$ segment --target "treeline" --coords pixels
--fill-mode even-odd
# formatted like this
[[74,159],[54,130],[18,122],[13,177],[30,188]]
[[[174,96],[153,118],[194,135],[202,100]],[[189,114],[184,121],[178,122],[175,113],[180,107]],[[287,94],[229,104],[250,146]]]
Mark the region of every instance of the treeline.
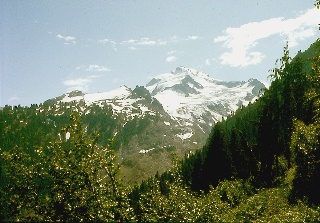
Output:
[[205,146],[194,154],[184,160],[182,166],[183,181],[195,191],[208,191],[211,185],[215,187],[221,181],[232,178],[249,180],[256,188],[277,186],[290,168],[294,167],[296,171],[291,192],[291,200],[307,198],[310,202],[318,204],[320,200],[320,180],[319,176],[320,172],[320,105],[320,44],[319,40],[303,53],[299,52],[293,60],[289,56],[288,45],[284,50],[284,55],[280,60],[280,67],[273,69],[270,77],[273,81],[269,89],[264,89],[264,95],[255,103],[240,109],[232,116],[214,126]]

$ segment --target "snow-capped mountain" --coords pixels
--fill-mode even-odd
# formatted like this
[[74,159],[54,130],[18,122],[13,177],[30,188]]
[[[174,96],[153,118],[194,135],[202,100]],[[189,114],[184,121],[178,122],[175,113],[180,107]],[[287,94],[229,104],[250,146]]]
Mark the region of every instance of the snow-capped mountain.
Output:
[[[96,93],[90,94],[84,94],[81,92],[72,92],[65,95],[60,101],[64,102],[79,101],[84,101],[87,105],[96,104],[101,106],[106,104],[111,105],[115,113],[121,113],[132,116],[142,116],[146,114],[154,115],[160,111],[156,111],[149,105],[154,104],[159,104],[170,117],[172,121],[177,122],[180,127],[183,131],[175,135],[184,140],[189,138],[196,133],[194,132],[199,130],[206,134],[209,133],[213,124],[230,114],[240,107],[254,101],[258,98],[260,89],[265,87],[262,83],[255,79],[251,79],[247,81],[223,81],[214,79],[205,73],[194,69],[181,66],[169,73],[160,74],[152,79],[146,86],[150,94],[141,91],[143,89],[133,91],[129,88],[124,86],[109,92]],[[143,101],[147,99],[151,104],[148,104]],[[140,91],[139,95],[136,91]]]
[[53,113],[52,120],[64,120],[71,110],[80,113],[89,132],[98,131],[101,136],[101,144],[106,143],[107,138],[115,137],[115,148],[122,161],[124,175],[127,181],[133,182],[137,179],[143,179],[156,173],[164,171],[171,166],[171,152],[174,151],[177,156],[181,158],[187,153],[203,146],[210,132],[214,123],[222,119],[241,106],[253,101],[258,97],[260,89],[264,87],[263,83],[253,79],[241,82],[227,82],[214,79],[202,72],[190,68],[178,67],[173,72],[161,74],[155,77],[145,86],[137,87],[133,90],[125,86],[108,92],[85,94],[80,91],[73,91],[56,98],[46,101],[43,106],[39,108],[39,112]]
[[105,100],[120,99],[124,99],[128,97],[131,93],[131,89],[125,86],[122,86],[117,89],[113,90],[109,92],[95,93],[89,94],[85,94],[81,93],[75,94],[70,93],[66,94],[64,98],[61,100],[64,102],[76,101],[83,100],[87,103],[90,104],[100,101]]
[[[85,94],[80,91],[74,91],[67,93],[62,96],[58,97],[58,101],[67,103],[72,102],[84,102],[85,106],[97,105],[101,107],[108,105],[111,106],[115,115],[122,114],[126,115],[129,118],[133,118],[136,116],[141,117],[147,115],[156,115],[156,112],[160,111],[155,111],[154,107],[159,105],[162,110],[162,108],[157,99],[151,97],[148,91],[143,87],[137,87],[136,89],[132,90],[126,86],[122,86],[114,90],[107,92]],[[85,108],[83,108],[81,112],[85,112]]]
[[182,125],[190,126],[199,123],[202,129],[211,126],[216,122],[220,120],[241,106],[246,105],[250,102],[254,101],[258,98],[260,89],[265,87],[262,83],[255,79],[251,79],[247,82],[241,81],[230,82],[217,80],[210,77],[204,73],[191,68],[179,67],[173,72],[159,75],[153,78],[146,86],[152,96],[156,98],[162,105],[164,109],[173,119],[178,121]]

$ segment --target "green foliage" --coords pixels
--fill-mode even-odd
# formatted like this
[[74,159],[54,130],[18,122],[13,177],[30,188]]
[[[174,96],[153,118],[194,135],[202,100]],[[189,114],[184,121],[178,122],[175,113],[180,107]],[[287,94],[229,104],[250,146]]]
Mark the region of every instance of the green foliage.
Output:
[[241,201],[245,200],[248,196],[250,196],[254,194],[254,189],[252,185],[247,181],[240,180],[236,180],[232,179],[234,180],[227,180],[220,182],[216,188],[221,200],[225,202],[226,202],[233,207],[239,205]]
[[148,103],[151,103],[152,99],[149,91],[143,86],[136,86],[136,87],[132,92],[133,98],[145,98]]
[[96,145],[95,139],[89,139],[82,126],[80,116],[75,113],[71,114],[71,123],[61,131],[62,139],[58,139],[44,147],[35,147],[34,155],[30,156],[22,148],[17,146],[8,151],[1,150],[1,176],[2,180],[1,189],[1,196],[3,207],[1,214],[1,218],[6,221],[63,221],[67,220],[74,221],[111,220],[132,220],[132,216],[126,200],[126,190],[122,187],[117,175],[119,168],[116,161],[116,156],[112,147],[112,140],[105,149]]
[[[223,132],[222,133],[221,123],[217,123],[213,129],[213,130],[206,145],[204,147],[204,152],[205,154],[203,162],[203,173],[204,181],[205,185],[209,185],[216,186],[220,180],[226,179],[231,176],[231,164],[230,155],[228,149],[225,144],[226,143]],[[209,188],[204,187],[203,189],[207,191]]]
[[[296,190],[296,198],[302,198],[303,193],[310,199],[320,201],[318,195],[311,198],[311,194],[316,195],[315,189],[310,189],[318,187],[318,182],[314,179],[319,173],[318,167],[319,155],[319,114],[320,108],[319,91],[320,87],[319,72],[319,40],[306,51],[307,57],[304,53],[300,53],[292,60],[289,55],[288,44],[284,49],[284,55],[279,61],[280,63],[270,76],[273,81],[269,89],[265,89],[262,97],[255,103],[239,109],[231,116],[214,126],[205,146],[198,152],[185,158],[182,165],[182,173],[184,181],[192,190],[197,191],[203,190],[208,191],[210,185],[216,186],[219,181],[233,177],[240,179],[250,179],[258,187],[272,187],[280,184],[285,174],[293,165],[297,165],[297,176],[295,180],[293,192]],[[304,148],[304,152],[300,151],[299,147]]]
[[276,188],[262,189],[256,190],[249,181],[235,179],[222,181],[218,184],[216,188],[210,187],[208,193],[195,193],[183,185],[179,179],[180,174],[179,171],[168,171],[175,180],[171,182],[169,180],[165,182],[169,190],[167,194],[161,193],[159,176],[154,177],[143,183],[132,191],[130,203],[135,205],[135,213],[139,221],[183,222],[306,222],[316,222],[320,220],[320,208],[315,206],[310,208],[306,203],[300,202],[294,205],[290,204],[287,199],[289,195],[292,181],[292,173],[288,174],[284,183]]
[[233,128],[231,133],[230,146],[233,171],[233,175],[241,179],[247,179],[257,174],[257,164],[256,159],[253,153],[252,152],[248,142],[245,137],[243,132],[240,131],[235,128]]
[[234,209],[233,214],[236,216],[237,222],[318,222],[320,217],[320,211],[319,207],[310,207],[304,203],[300,202],[296,205],[290,205],[287,199],[287,195],[289,191],[287,187],[280,187],[278,188],[262,189],[256,194],[243,201]]
[[[297,198],[303,199],[304,198],[310,202],[316,204],[320,204],[320,191],[319,193],[320,181],[319,177],[320,171],[320,74],[320,53],[312,60],[312,71],[308,78],[309,79],[311,88],[305,93],[305,108],[309,117],[307,119],[294,121],[294,130],[292,135],[291,148],[295,156],[295,162],[297,166],[296,174],[293,183],[293,188],[291,192],[291,199],[294,200]],[[320,49],[320,40],[318,40],[318,46]]]

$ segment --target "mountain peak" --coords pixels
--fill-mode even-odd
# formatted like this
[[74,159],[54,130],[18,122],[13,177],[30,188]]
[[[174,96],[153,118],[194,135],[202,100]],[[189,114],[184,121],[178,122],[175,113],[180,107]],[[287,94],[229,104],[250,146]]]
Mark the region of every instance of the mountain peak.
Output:
[[176,68],[175,71],[171,72],[174,74],[184,74],[192,76],[195,76],[203,78],[209,78],[209,75],[201,71],[196,70],[196,69],[184,67],[185,66],[180,66]]
[[211,78],[205,73],[191,68],[187,68],[183,66],[175,68],[175,71],[168,73],[161,74],[153,78],[146,86],[152,95],[154,95],[161,91],[168,89],[168,88],[175,89],[187,95],[190,93],[197,93],[196,89],[202,88],[209,82],[215,81]]
[[121,86],[114,90],[108,92],[85,94],[79,91],[71,92],[62,96],[59,101],[67,102],[76,101],[83,101],[87,104],[97,103],[100,104],[110,104],[120,111],[137,106],[149,111],[151,107],[157,104],[162,106],[155,106],[159,108],[170,116],[172,120],[179,121],[182,127],[187,123],[197,123],[205,133],[213,124],[237,109],[239,106],[246,105],[259,97],[260,89],[265,87],[261,82],[255,79],[251,79],[247,81],[221,81],[212,78],[204,72],[182,66],[180,66],[173,71],[155,76],[145,87],[139,86],[132,90],[126,86]]
[[255,79],[251,79],[248,81],[236,81],[230,82],[217,80],[210,77],[205,73],[191,68],[180,66],[170,73],[161,74],[153,78],[146,86],[152,96],[154,96],[163,106],[166,112],[176,119],[187,121],[199,121],[205,123],[213,123],[220,120],[242,105],[246,105],[250,102],[256,99],[259,95],[259,90],[265,86],[259,81]]

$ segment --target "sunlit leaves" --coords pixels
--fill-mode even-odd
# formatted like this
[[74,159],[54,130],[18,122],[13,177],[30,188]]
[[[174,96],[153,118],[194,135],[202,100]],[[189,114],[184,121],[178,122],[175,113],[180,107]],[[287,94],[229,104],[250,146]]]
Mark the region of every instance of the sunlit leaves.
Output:
[[[295,129],[292,135],[291,148],[295,156],[295,160],[297,167],[296,174],[293,183],[293,188],[291,192],[291,199],[293,200],[297,198],[305,199],[312,203],[320,204],[320,191],[319,193],[320,181],[319,177],[320,171],[320,81],[320,58],[319,53],[312,59],[312,70],[308,78],[311,84],[311,88],[305,93],[305,106],[307,110],[307,114],[311,116],[308,121],[308,124],[300,120],[295,120]],[[317,47],[320,48],[320,43],[318,39],[317,43]]]
[[17,146],[8,151],[1,151],[2,175],[3,180],[1,190],[2,204],[4,204],[4,211],[2,215],[4,219],[12,221],[45,220],[53,221],[68,220],[81,221],[104,220],[131,220],[133,219],[126,201],[127,190],[122,187],[117,175],[119,168],[116,162],[117,158],[112,147],[112,139],[106,148],[99,147],[95,142],[95,137],[92,141],[83,129],[80,117],[76,112],[71,115],[71,122],[66,128],[62,129],[61,133],[70,132],[70,138],[68,139],[54,141],[43,147],[35,147],[31,157],[25,150],[25,149]]
[[315,0],[315,4],[314,5],[318,8],[316,9],[320,9],[320,0]]

